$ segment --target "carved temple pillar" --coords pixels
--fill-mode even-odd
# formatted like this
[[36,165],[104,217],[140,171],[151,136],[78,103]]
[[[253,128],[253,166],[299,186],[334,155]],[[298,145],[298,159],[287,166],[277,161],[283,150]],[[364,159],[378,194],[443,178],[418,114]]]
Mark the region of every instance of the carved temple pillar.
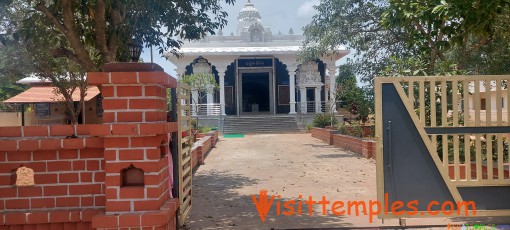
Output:
[[218,71],[220,88],[220,115],[222,116],[226,116],[225,107],[225,73],[227,68],[223,66],[216,66],[216,70]]
[[336,112],[336,78],[338,69],[334,63],[330,64],[328,62],[327,67],[327,69],[330,76],[330,102],[334,104],[331,105],[332,112]]
[[315,88],[315,113],[322,113],[322,106],[321,95],[321,91],[322,87],[320,86],[316,87]]
[[301,103],[300,106],[300,110],[302,114],[307,114],[307,104],[306,89],[305,87],[301,87],[299,88],[300,94]]
[[289,73],[289,83],[290,103],[290,110],[289,114],[297,114],[296,111],[296,96],[295,94],[296,90],[295,79],[296,71],[294,70],[290,70]]

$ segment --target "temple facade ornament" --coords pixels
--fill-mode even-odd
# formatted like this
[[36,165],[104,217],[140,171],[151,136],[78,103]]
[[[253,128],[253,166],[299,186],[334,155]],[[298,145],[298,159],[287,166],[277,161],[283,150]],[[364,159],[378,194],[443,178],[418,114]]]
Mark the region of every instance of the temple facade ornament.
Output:
[[200,57],[195,61],[197,62],[192,64],[193,72],[194,73],[203,73],[210,74],[212,73],[212,69],[211,66],[206,59]]
[[300,65],[299,69],[298,70],[297,78],[298,86],[311,86],[324,85],[321,81],[321,77],[319,69],[318,63],[314,61],[309,61]]

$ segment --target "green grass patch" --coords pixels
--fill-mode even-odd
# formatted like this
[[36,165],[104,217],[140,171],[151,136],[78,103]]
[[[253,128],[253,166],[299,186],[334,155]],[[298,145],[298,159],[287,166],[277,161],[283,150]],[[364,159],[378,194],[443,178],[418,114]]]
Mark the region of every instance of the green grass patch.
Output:
[[224,134],[224,138],[244,138],[244,134]]

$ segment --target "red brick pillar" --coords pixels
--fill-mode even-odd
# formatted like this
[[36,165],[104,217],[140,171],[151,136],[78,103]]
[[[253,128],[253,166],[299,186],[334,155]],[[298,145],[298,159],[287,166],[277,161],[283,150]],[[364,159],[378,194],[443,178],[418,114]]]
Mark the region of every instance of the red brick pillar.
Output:
[[[158,65],[138,63],[117,63],[105,65],[105,72],[88,73],[88,80],[90,84],[100,86],[103,98],[103,123],[110,125],[111,134],[104,137],[105,179],[105,214],[94,217],[92,224],[94,228],[108,229],[148,227],[166,228],[170,225],[174,226],[175,200],[169,200],[169,192],[168,182],[169,176],[168,151],[169,133],[174,131],[175,126],[167,122],[166,87],[176,87],[176,81],[162,70]],[[142,214],[152,210],[151,214]]]

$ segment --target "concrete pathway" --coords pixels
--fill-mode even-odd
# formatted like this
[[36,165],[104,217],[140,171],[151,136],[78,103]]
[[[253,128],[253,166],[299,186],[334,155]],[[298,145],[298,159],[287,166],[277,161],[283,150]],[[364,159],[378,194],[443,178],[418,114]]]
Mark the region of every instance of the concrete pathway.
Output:
[[[398,220],[385,220],[384,225],[376,216],[371,224],[368,216],[345,215],[335,216],[331,210],[331,204],[327,205],[327,215],[322,215],[322,205],[313,205],[313,215],[309,216],[307,204],[302,205],[303,215],[297,215],[300,194],[305,202],[311,195],[313,200],[320,201],[324,195],[328,201],[365,201],[376,200],[375,161],[361,158],[353,154],[342,151],[313,138],[308,134],[280,134],[278,135],[249,135],[242,139],[224,139],[220,136],[220,141],[205,160],[206,164],[201,166],[194,175],[193,186],[193,208],[185,226],[189,229],[297,229],[322,228],[347,229],[360,228],[364,229],[385,228],[394,229],[399,227]],[[448,223],[466,221],[463,219],[433,218],[435,219],[407,219],[407,225],[413,228],[430,229],[445,229]],[[257,200],[262,189],[267,190],[268,195],[280,196],[275,198],[263,224],[251,195],[256,195]],[[469,221],[487,224],[509,222],[500,218],[481,218]],[[291,211],[284,208],[284,202],[295,200],[294,215],[288,216],[283,215],[283,211]],[[280,200],[280,215],[277,215],[277,204]]]

